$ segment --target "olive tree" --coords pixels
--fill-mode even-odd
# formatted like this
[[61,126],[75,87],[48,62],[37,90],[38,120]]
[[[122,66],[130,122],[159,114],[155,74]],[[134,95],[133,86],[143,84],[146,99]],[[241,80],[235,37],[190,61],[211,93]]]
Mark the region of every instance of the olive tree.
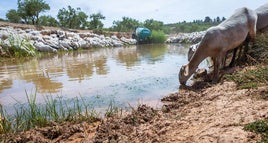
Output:
[[105,15],[104,17],[101,13],[96,13],[98,14],[94,14],[90,15],[90,19],[92,19],[90,22],[90,29],[94,29],[94,30],[98,29],[102,29],[103,27],[103,23],[100,21],[105,19]]
[[6,17],[9,22],[18,23],[20,22],[21,18],[19,14],[15,9],[13,9],[9,10],[6,14]]
[[51,26],[55,27],[59,26],[59,25],[58,21],[53,17],[51,16],[40,16],[39,23],[40,25],[47,26]]
[[50,7],[45,1],[41,0],[18,0],[18,12],[22,19],[23,19],[25,23],[30,23],[30,20],[32,24],[39,24],[39,17],[41,12],[45,12],[45,11],[50,9]]
[[123,21],[114,21],[113,24],[112,28],[114,31],[123,32],[127,32],[131,31],[137,26],[141,25],[141,23],[139,21],[132,18],[127,17],[123,17],[122,20]]
[[57,17],[59,21],[60,26],[67,28],[80,29],[84,29],[88,27],[88,23],[87,20],[88,16],[79,8],[77,8],[75,9],[70,6],[69,5],[67,9],[65,8],[60,9],[57,15]]
[[150,29],[151,30],[156,30],[157,31],[162,30],[163,32],[164,27],[164,23],[163,22],[151,19],[146,20],[144,21],[144,25],[145,27]]

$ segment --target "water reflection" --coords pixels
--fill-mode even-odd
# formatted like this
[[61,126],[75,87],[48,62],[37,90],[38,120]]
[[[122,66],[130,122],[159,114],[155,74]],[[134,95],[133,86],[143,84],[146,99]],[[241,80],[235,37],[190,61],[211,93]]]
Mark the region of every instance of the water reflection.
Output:
[[[185,54],[187,49],[179,45],[144,45],[142,46],[135,46],[116,48],[107,48],[83,51],[77,51],[66,53],[62,53],[54,55],[48,55],[26,61],[16,61],[1,63],[0,68],[0,100],[7,100],[7,104],[12,98],[9,97],[25,96],[25,90],[30,90],[37,89],[37,93],[44,94],[61,94],[67,97],[79,96],[79,94],[87,96],[96,96],[100,95],[107,96],[120,94],[120,100],[133,100],[137,98],[134,94],[144,93],[152,96],[151,88],[155,94],[156,93],[165,88],[165,90],[175,89],[178,87],[177,80],[177,67],[186,62]],[[131,94],[132,97],[126,97]],[[143,97],[143,94],[138,95]]]
[[124,49],[120,49],[118,52],[117,60],[121,63],[122,63],[127,67],[131,67],[139,64],[140,58],[139,60],[139,55],[136,49],[137,48],[122,48]]
[[138,45],[137,48],[137,52],[140,53],[141,56],[152,64],[154,64],[156,60],[157,61],[162,60],[162,58],[163,58],[165,54],[167,49],[167,45],[163,45],[161,44],[159,45],[143,45],[145,46]]

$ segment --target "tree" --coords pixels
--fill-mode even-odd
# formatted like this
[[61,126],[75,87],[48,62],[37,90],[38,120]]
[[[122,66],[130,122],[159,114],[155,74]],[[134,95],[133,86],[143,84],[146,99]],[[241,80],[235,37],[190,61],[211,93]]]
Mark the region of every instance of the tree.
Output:
[[90,17],[92,20],[90,22],[90,29],[96,29],[94,30],[98,29],[102,29],[103,27],[103,23],[100,21],[105,19],[105,15],[104,17],[101,13],[96,13],[98,14],[94,14],[90,15]]
[[25,23],[29,23],[29,19],[31,20],[32,24],[39,24],[39,17],[40,13],[50,9],[50,6],[42,0],[18,0],[18,13],[20,14],[21,18],[23,18]]
[[70,6],[68,6],[68,9],[63,8],[59,10],[57,17],[59,21],[60,26],[68,28],[79,29],[84,29],[88,27],[88,23],[87,20],[88,16],[83,12],[82,12],[80,8],[75,9]]
[[139,21],[128,17],[124,17],[123,16],[122,21],[114,21],[113,24],[112,28],[114,31],[123,32],[128,32],[133,30],[134,28],[135,27],[141,25],[142,25]]
[[150,29],[151,30],[156,30],[157,31],[162,30],[163,32],[164,28],[164,23],[160,21],[158,21],[151,19],[146,20],[144,21],[144,25],[145,27]]
[[221,20],[219,16],[216,18],[216,22],[219,23],[221,22]]
[[205,23],[209,23],[213,21],[212,20],[209,16],[206,16],[204,21]]
[[55,27],[59,26],[59,24],[57,20],[51,16],[41,16],[39,19],[39,24],[45,26],[51,26]]
[[21,18],[19,14],[15,9],[12,9],[8,11],[6,15],[6,19],[7,18],[9,22],[18,23],[20,22]]

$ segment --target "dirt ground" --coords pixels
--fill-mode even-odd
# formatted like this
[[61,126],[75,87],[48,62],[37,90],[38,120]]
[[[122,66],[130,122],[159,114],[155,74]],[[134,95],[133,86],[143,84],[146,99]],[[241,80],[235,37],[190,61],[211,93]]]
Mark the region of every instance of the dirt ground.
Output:
[[49,127],[33,129],[15,136],[8,142],[27,142],[31,141],[38,142],[67,142],[71,143],[82,142],[94,142],[98,143],[105,142],[119,142],[123,143],[128,142],[156,142],[199,143],[217,142],[222,143],[249,143],[259,141],[259,136],[253,133],[243,130],[244,125],[259,119],[268,119],[268,100],[264,100],[261,96],[267,96],[268,86],[259,87],[254,89],[249,89],[237,90],[235,82],[223,81],[221,83],[215,84],[211,84],[204,82],[198,82],[190,87],[182,87],[178,92],[168,95],[162,99],[163,105],[161,109],[154,109],[145,105],[141,105],[130,113],[123,115],[117,115],[111,118],[107,118],[94,123],[87,123],[85,122],[76,124],[74,123],[53,124]]

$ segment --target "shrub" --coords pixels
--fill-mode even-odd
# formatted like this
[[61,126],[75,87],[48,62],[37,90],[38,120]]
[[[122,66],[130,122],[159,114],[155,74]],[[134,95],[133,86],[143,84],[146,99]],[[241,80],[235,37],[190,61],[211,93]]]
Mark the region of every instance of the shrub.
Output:
[[261,136],[261,140],[258,142],[263,143],[267,143],[268,141],[268,124],[267,120],[257,120],[257,121],[250,123],[249,123],[244,126],[244,130],[256,133],[256,134],[260,134]]
[[3,49],[2,48],[3,52],[1,53],[5,53],[5,56],[10,57],[19,57],[32,56],[36,55],[36,52],[34,46],[31,44],[29,39],[20,37],[16,35],[10,35],[8,38],[8,42],[4,43],[5,42],[1,42],[0,44]]
[[157,31],[153,30],[152,33],[151,38],[150,38],[152,43],[164,43],[167,39],[167,38],[164,32],[162,31]]

